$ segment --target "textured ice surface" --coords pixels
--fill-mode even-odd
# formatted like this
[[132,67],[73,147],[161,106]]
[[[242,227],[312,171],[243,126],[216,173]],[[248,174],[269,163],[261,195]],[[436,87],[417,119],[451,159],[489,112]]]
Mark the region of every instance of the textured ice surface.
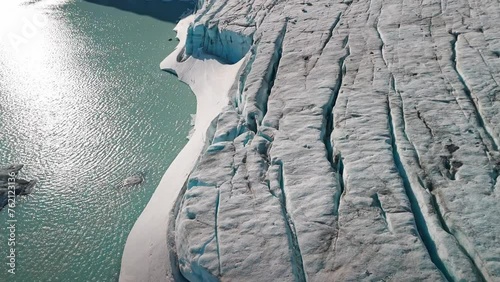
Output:
[[392,0],[348,1],[213,0],[200,2],[195,22],[188,32],[186,55],[196,58],[198,52],[210,53],[228,64],[247,58],[230,94],[230,102],[216,120],[214,136],[189,179],[171,233],[180,271],[189,281],[438,281],[500,281],[500,186],[497,182],[500,166],[500,86],[500,3],[496,1],[414,1]]

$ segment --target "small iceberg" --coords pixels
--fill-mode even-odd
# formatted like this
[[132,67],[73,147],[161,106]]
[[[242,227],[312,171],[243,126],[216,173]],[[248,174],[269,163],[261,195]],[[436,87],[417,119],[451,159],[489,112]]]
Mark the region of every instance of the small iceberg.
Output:
[[139,172],[139,173],[133,175],[126,178],[123,182],[123,186],[126,187],[137,185],[142,183],[144,180],[143,174]]

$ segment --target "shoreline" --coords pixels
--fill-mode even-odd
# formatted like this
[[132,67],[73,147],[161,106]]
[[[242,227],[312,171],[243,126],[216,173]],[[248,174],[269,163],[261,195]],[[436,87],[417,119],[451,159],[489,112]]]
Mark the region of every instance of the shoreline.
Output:
[[194,22],[195,15],[190,15],[179,22],[175,29],[179,43],[175,50],[161,62],[160,68],[175,73],[181,81],[189,85],[197,100],[197,106],[194,130],[188,142],[174,160],[165,173],[147,205],[135,223],[127,238],[122,257],[119,281],[164,281],[173,280],[172,271],[169,267],[170,263],[170,255],[167,240],[170,213],[174,208],[180,192],[203,152],[206,142],[207,133],[212,123],[229,101],[228,94],[236,78],[244,59],[233,65],[224,65],[211,56],[201,54],[198,59],[190,57],[183,62],[178,62],[177,58],[183,52],[187,37],[187,32],[190,24]]

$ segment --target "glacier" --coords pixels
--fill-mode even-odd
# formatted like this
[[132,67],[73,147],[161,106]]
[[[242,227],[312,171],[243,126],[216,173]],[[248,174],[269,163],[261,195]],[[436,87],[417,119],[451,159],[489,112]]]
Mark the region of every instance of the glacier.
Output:
[[153,197],[129,236],[122,260],[121,281],[500,281],[500,205],[499,201],[500,139],[500,3],[496,1],[429,0],[425,1],[386,0],[357,1],[199,0],[197,12],[178,24],[180,46],[160,65],[191,86],[198,103],[194,132],[187,146],[170,167]]

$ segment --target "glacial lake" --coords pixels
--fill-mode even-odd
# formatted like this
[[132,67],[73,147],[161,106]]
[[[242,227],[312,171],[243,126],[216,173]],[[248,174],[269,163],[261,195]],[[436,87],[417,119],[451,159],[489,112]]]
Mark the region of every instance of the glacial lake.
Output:
[[[117,281],[120,269],[121,257],[128,233],[147,203],[169,165],[187,142],[191,119],[196,110],[195,98],[190,89],[175,77],[160,70],[158,65],[177,45],[173,28],[181,15],[193,7],[193,3],[173,1],[169,2],[139,0],[133,1],[64,0],[18,1],[9,0],[0,2],[0,165],[19,163],[26,165],[20,175],[27,179],[38,179],[38,183],[31,195],[18,198],[15,213],[16,270],[14,275],[7,272],[8,238],[7,209],[0,210],[0,248],[1,252],[0,281]],[[139,186],[123,188],[121,184],[124,178],[140,171],[145,175],[145,182]]]

